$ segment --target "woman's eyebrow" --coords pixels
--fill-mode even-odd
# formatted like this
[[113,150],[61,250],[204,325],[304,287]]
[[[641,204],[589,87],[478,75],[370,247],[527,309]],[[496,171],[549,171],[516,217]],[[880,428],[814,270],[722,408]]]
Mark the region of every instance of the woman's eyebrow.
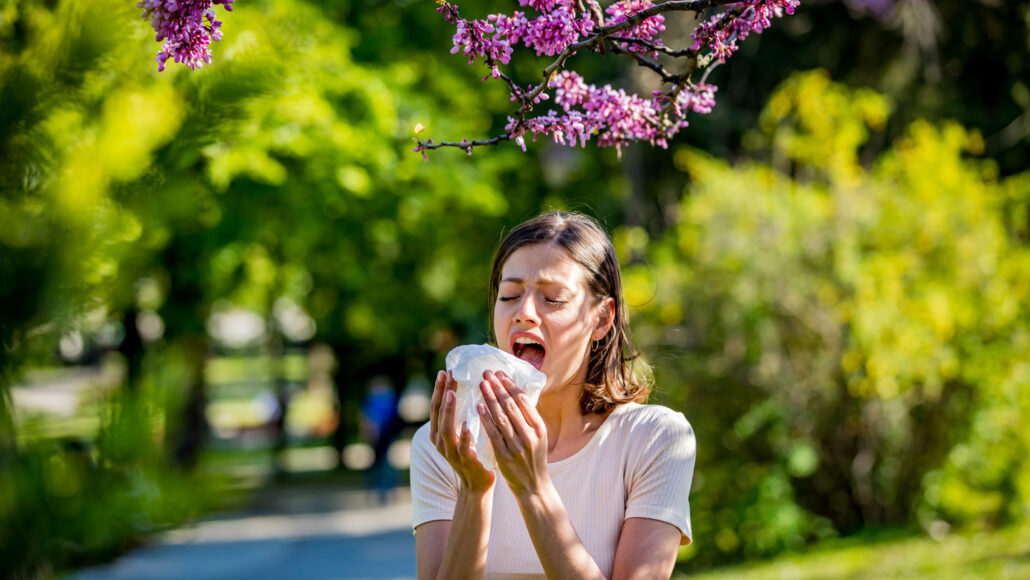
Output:
[[[560,285],[565,286],[560,280],[542,277],[537,279],[535,285],[538,286],[551,286]],[[508,277],[500,279],[500,283],[512,283],[520,285],[525,285],[526,283],[525,279],[520,277]]]

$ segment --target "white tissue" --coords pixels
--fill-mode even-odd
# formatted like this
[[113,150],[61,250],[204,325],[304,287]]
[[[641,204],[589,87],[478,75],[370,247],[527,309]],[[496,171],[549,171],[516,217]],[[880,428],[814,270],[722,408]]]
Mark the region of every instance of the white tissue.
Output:
[[477,457],[487,470],[496,469],[496,461],[489,438],[481,427],[477,406],[484,400],[479,388],[485,371],[504,371],[528,397],[532,406],[536,405],[547,377],[529,363],[492,346],[484,344],[458,346],[449,352],[446,358],[446,367],[458,384],[456,395],[456,422],[460,434],[461,425],[464,420],[470,432],[476,449]]

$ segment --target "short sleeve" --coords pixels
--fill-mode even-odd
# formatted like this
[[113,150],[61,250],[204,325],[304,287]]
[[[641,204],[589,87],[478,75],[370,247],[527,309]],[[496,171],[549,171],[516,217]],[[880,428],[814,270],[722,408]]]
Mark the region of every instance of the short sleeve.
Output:
[[636,517],[654,519],[674,525],[682,532],[681,544],[688,544],[692,539],[690,516],[689,496],[696,456],[696,444],[693,429],[682,414],[658,406],[663,411],[643,425],[639,435],[642,439],[630,463],[625,519]]
[[428,423],[417,430],[412,442],[410,473],[413,510],[412,529],[432,520],[452,520],[457,499],[459,482],[453,470],[432,444],[429,437],[430,427]]

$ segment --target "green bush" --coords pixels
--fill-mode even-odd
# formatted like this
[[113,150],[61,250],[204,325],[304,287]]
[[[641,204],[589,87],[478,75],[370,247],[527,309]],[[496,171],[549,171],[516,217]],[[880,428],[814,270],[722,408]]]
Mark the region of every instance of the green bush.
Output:
[[750,141],[755,155],[771,162],[728,164],[687,148],[676,153],[676,164],[691,177],[675,225],[650,245],[643,230],[624,230],[618,237],[623,259],[647,258],[626,272],[629,303],[638,305],[637,330],[653,358],[665,400],[683,408],[698,432],[699,454],[694,500],[699,562],[737,555],[769,555],[826,536],[884,524],[1002,522],[1025,515],[1030,502],[1027,422],[1030,412],[1025,393],[1030,383],[1030,256],[1025,227],[1013,227],[1010,216],[1027,208],[1027,176],[998,181],[992,163],[968,157],[982,149],[980,136],[953,123],[914,122],[902,138],[870,165],[859,162],[864,143],[888,121],[889,102],[871,91],[849,89],[816,72],[796,75],[772,96]]

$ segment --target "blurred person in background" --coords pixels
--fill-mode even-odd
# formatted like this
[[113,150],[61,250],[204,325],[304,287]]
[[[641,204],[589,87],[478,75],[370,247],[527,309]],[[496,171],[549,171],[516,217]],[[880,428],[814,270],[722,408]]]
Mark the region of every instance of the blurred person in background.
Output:
[[369,485],[375,492],[378,501],[385,502],[390,492],[396,484],[396,474],[388,459],[388,451],[402,424],[397,411],[397,395],[389,379],[384,376],[377,376],[372,379],[361,407],[362,430],[367,441],[374,447],[374,461],[369,472]]

